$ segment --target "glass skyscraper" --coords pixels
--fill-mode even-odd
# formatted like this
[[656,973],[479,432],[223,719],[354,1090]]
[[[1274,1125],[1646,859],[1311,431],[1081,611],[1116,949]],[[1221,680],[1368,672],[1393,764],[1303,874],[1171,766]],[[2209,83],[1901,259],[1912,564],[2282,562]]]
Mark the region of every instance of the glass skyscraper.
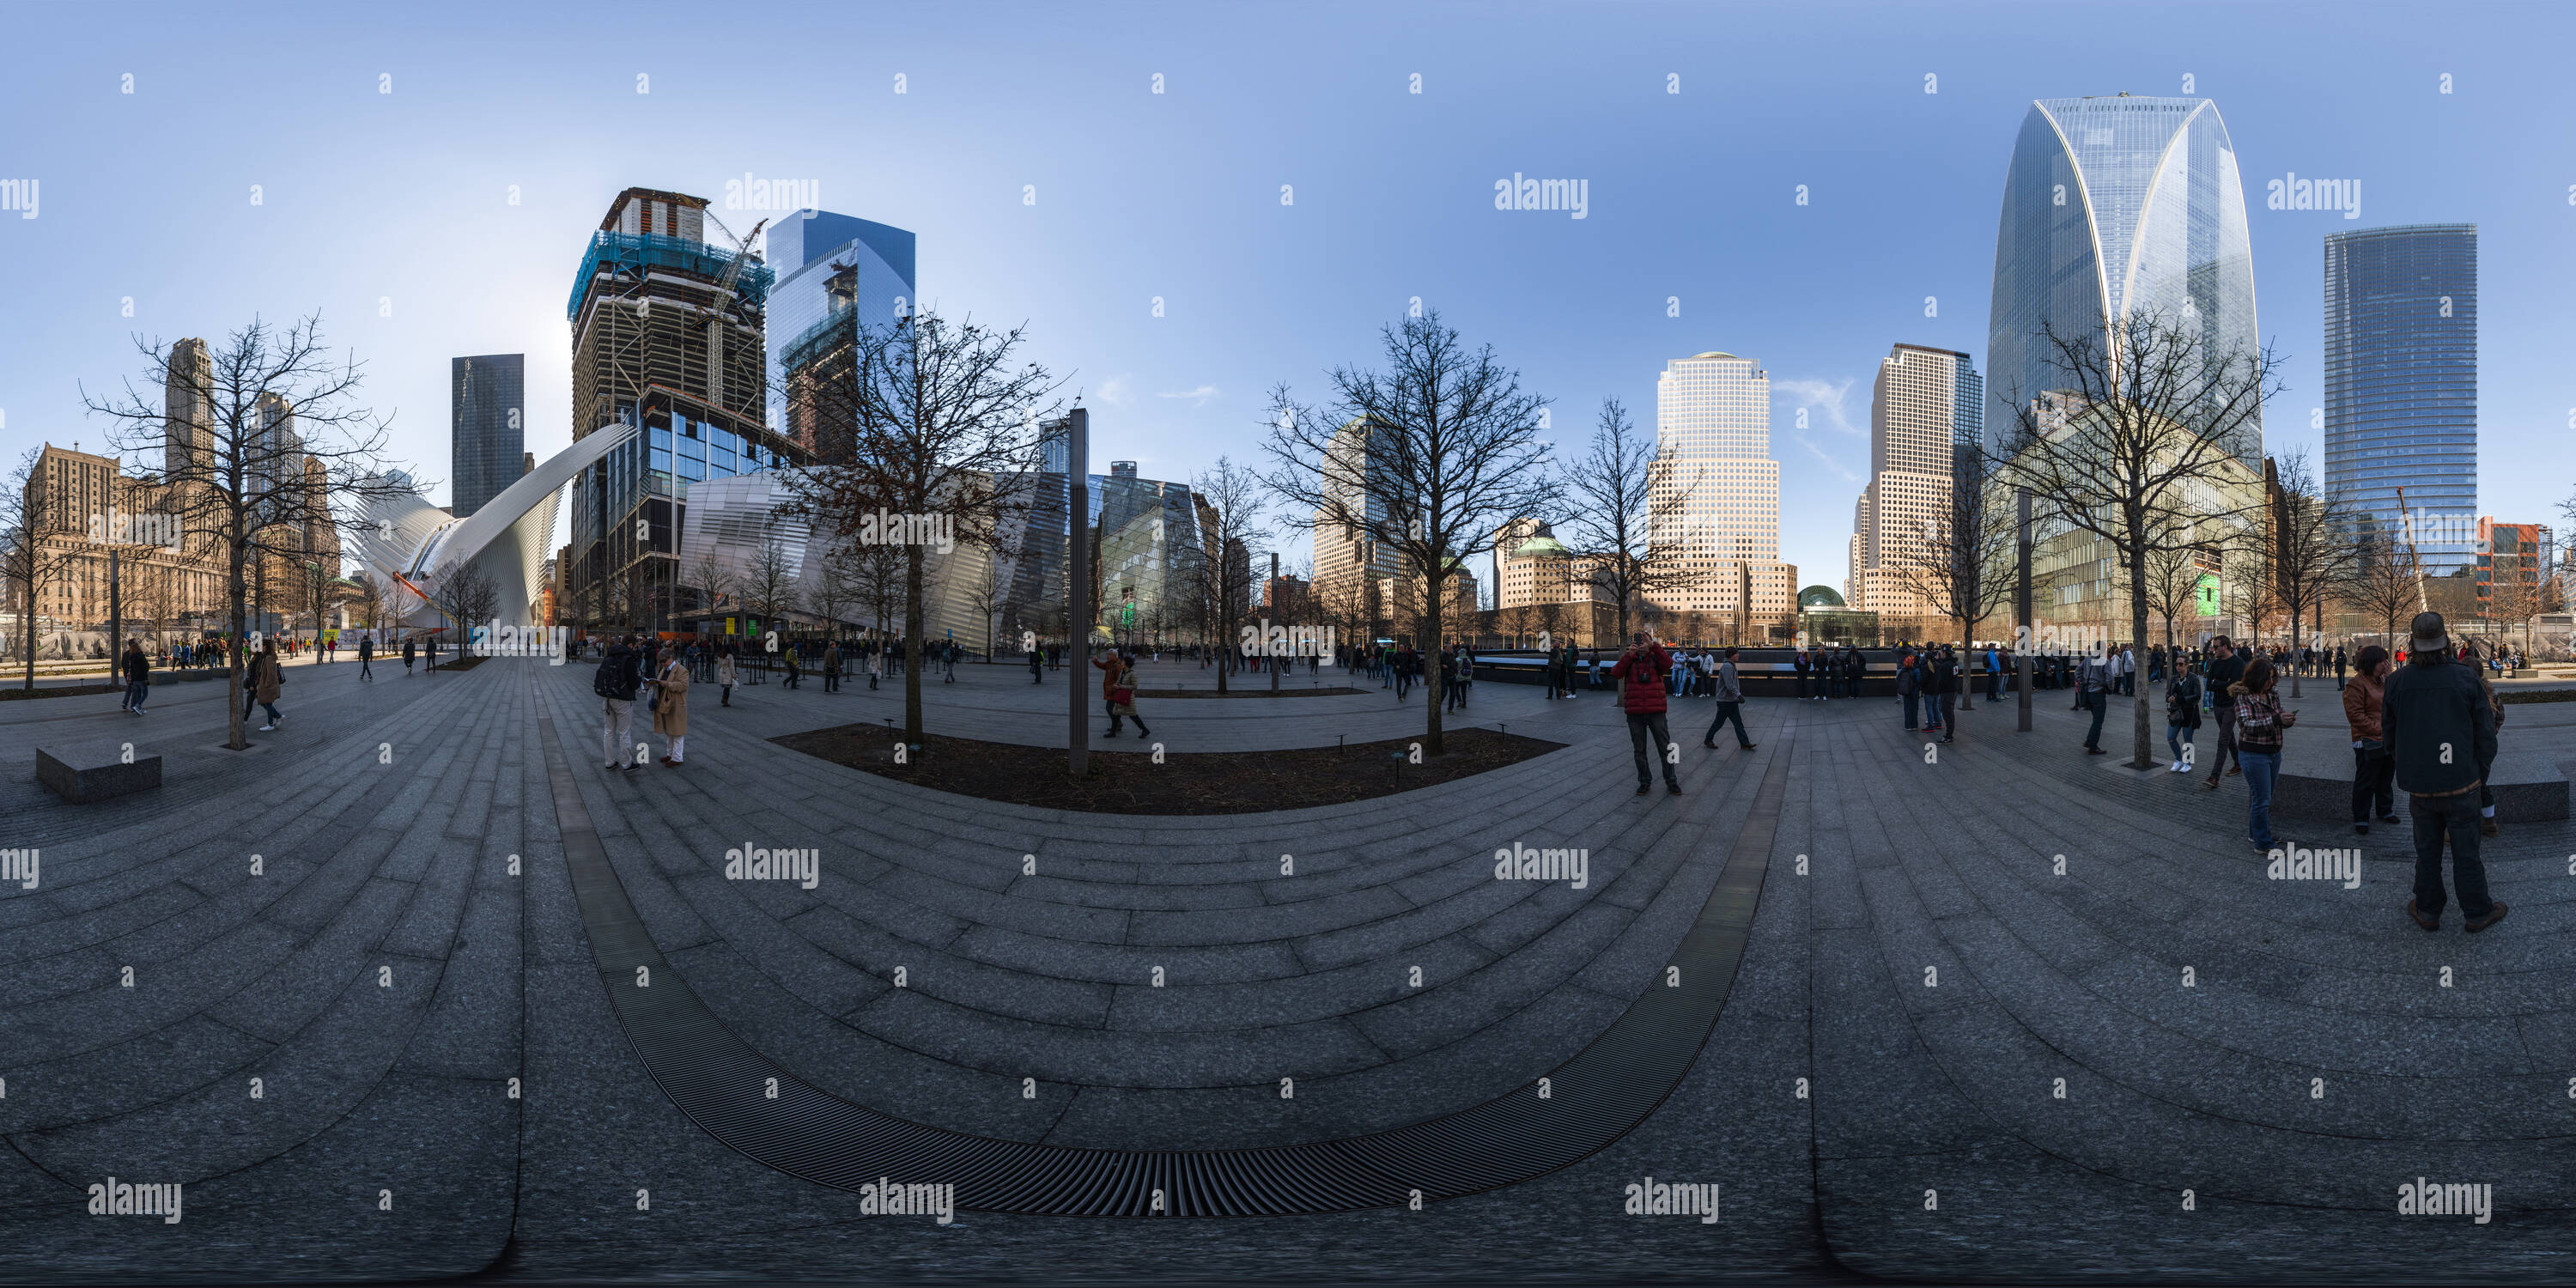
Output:
[[1986,421],[1990,443],[2011,429],[2020,404],[2068,384],[2039,330],[2107,336],[2109,322],[2143,310],[2199,332],[2213,354],[2235,349],[2251,357],[2258,345],[2251,260],[2238,159],[2215,105],[2208,99],[2118,96],[2036,100],[2026,116],[2010,164],[1999,224],[1990,318],[1987,385],[1997,410]]
[[467,518],[522,475],[524,468],[524,354],[495,354],[451,359],[452,395],[452,512],[456,518]]
[[2363,514],[2391,533],[2408,532],[2429,574],[2444,576],[2474,565],[2477,539],[2476,455],[2476,227],[2464,224],[2404,226],[2331,234],[2324,239],[2324,483],[2344,493]]
[[766,234],[766,262],[780,278],[768,295],[766,320],[770,360],[771,426],[793,436],[791,405],[795,385],[790,372],[851,339],[853,322],[881,328],[910,312],[915,298],[915,235],[909,231],[840,214],[809,209],[781,218]]

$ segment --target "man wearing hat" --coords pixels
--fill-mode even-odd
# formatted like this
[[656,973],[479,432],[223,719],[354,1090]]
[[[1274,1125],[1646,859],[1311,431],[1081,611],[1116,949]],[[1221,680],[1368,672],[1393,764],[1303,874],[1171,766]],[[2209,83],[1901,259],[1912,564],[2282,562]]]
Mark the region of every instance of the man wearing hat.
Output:
[[2474,672],[2453,660],[2443,617],[2426,611],[2412,619],[2408,663],[2388,678],[2383,704],[2383,733],[2394,762],[2396,787],[2408,794],[2416,853],[2415,895],[2408,903],[2408,914],[2426,931],[2437,930],[2446,899],[2442,875],[2442,850],[2446,835],[2451,845],[2453,877],[2468,933],[2478,933],[2505,917],[2508,906],[2490,898],[2480,854],[2479,799],[2483,765],[2493,762],[2497,746],[2494,717]]

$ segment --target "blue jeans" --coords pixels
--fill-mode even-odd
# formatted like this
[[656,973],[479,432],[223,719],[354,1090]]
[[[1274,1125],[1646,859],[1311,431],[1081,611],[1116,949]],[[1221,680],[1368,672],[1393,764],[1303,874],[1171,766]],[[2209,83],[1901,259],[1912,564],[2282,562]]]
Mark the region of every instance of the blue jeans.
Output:
[[2493,909],[2480,854],[2479,808],[2473,792],[2444,797],[2411,796],[2409,801],[2416,858],[2414,891],[2418,910],[2437,917],[2447,903],[2442,876],[2442,854],[2445,838],[2450,842],[2453,880],[2463,915],[2473,919],[2486,917]]
[[143,708],[149,687],[148,682],[140,681],[131,681],[128,685],[126,697],[126,708],[138,710]]
[[2269,811],[2275,782],[2279,772],[2280,752],[2247,752],[2240,747],[2238,751],[2238,761],[2249,790],[2249,837],[2258,844],[2269,847],[2275,842],[2269,820]]
[[2168,724],[2168,744],[2174,760],[2178,763],[2185,759],[2184,747],[2195,743],[2196,728],[2188,725]]
[[1904,721],[1904,728],[1909,731],[1917,729],[1921,699],[1920,693],[1908,693],[1903,695]]
[[1927,718],[1926,723],[1927,727],[1947,729],[1948,724],[1949,710],[1947,702],[1947,695],[1943,693],[1930,693],[1922,695]]
[[2084,745],[2089,749],[2098,749],[2102,727],[2107,709],[2107,695],[2100,692],[2080,694],[2080,704],[2090,708],[2091,720]]

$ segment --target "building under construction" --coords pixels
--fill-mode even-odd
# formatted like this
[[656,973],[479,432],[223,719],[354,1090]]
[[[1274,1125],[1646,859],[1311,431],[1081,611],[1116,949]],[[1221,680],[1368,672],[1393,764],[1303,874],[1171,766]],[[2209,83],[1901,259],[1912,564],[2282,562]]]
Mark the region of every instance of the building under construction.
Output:
[[572,432],[576,442],[606,426],[634,425],[637,438],[586,467],[573,479],[569,541],[559,570],[562,618],[584,627],[664,629],[687,605],[677,572],[678,544],[690,483],[709,477],[803,463],[807,454],[766,426],[765,306],[775,275],[747,246],[725,247],[705,241],[712,217],[703,198],[632,187],[619,195],[595,232],[577,271],[567,310],[572,329]]

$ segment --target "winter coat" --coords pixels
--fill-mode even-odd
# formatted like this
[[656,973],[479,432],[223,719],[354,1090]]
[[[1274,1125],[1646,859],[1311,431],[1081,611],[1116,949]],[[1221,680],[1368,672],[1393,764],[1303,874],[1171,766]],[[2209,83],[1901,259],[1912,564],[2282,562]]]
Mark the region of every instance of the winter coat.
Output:
[[825,675],[837,677],[842,673],[843,661],[840,651],[836,644],[826,649],[823,659],[823,667]]
[[2199,677],[2189,672],[2179,672],[2168,683],[2166,693],[2168,725],[2175,727],[2197,730],[2201,725],[2201,687]]
[[1111,714],[1131,717],[1136,714],[1134,703],[1135,682],[1133,668],[1121,662],[1112,666],[1104,680],[1105,692]]
[[716,676],[718,684],[723,687],[734,687],[737,682],[735,659],[729,654],[719,659],[716,669]]
[[1090,663],[1103,671],[1102,690],[1104,700],[1114,700],[1116,686],[1120,677],[1121,661],[1115,654],[1092,658]]
[[1650,643],[1641,650],[1624,654],[1611,671],[1612,678],[1622,682],[1621,703],[1624,711],[1630,714],[1662,713],[1669,709],[1664,678],[1670,669],[1671,657],[1659,643]]
[[688,731],[687,699],[690,679],[686,666],[675,659],[657,677],[657,695],[653,708],[653,730],[674,737],[684,737]]
[[2384,739],[2382,717],[2384,702],[2384,681],[2370,677],[2357,677],[2343,689],[2342,701],[2350,729],[2350,736],[2355,741],[2380,741]]
[[2497,746],[2493,712],[2472,669],[2449,661],[2438,653],[2426,653],[2394,671],[2384,687],[2381,719],[2385,740],[2395,760],[2395,786],[2413,795],[2456,795],[2479,786],[2483,776],[2480,766],[2493,762]]
[[262,703],[273,703],[278,699],[282,683],[278,663],[273,655],[261,654],[254,656],[251,662],[249,681],[254,685],[256,699]]
[[[2230,685],[2227,691],[2232,700],[2236,742],[2240,753],[2273,754],[2280,752],[2286,730],[2295,723],[2296,714],[2281,709],[2277,692],[2254,694],[2242,681]],[[2268,720],[2268,729],[2248,726]]]

